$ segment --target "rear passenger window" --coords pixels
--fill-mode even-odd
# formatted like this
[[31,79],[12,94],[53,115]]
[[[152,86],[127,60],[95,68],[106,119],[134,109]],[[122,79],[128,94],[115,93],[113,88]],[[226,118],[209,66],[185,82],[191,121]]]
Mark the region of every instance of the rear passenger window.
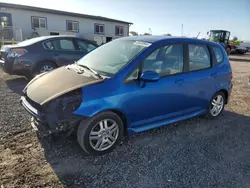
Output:
[[198,44],[190,44],[188,45],[189,51],[189,71],[192,71],[205,69],[211,67],[211,65],[210,54],[206,45]]
[[70,39],[61,39],[57,40],[52,40],[45,43],[45,45],[46,49],[55,50],[75,50],[75,48],[72,40]]
[[215,54],[216,59],[217,63],[218,64],[222,62],[223,60],[223,55],[222,51],[219,47],[215,47],[213,46],[212,48]]

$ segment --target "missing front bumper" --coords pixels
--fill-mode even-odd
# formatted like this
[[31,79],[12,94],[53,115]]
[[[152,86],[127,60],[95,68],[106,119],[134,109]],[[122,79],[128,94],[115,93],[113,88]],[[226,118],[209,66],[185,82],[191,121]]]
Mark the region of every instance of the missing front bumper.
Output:
[[21,105],[25,108],[28,113],[32,116],[31,121],[31,125],[34,130],[41,130],[50,134],[52,133],[65,132],[71,131],[76,128],[77,128],[79,124],[82,120],[86,119],[86,117],[73,114],[64,118],[65,119],[59,119],[56,110],[50,111],[46,112],[48,113],[43,113],[38,110],[29,103],[25,96],[22,96],[20,100]]
[[40,112],[29,103],[23,95],[20,100],[21,105],[26,109],[26,111],[34,117],[39,121],[45,123],[46,123],[45,119],[45,115],[44,114]]

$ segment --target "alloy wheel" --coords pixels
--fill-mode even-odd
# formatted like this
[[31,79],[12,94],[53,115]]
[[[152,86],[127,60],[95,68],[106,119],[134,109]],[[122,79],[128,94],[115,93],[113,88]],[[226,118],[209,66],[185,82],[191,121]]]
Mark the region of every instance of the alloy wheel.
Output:
[[94,150],[99,151],[103,151],[108,149],[113,145],[114,145],[118,137],[119,133],[119,129],[118,125],[114,120],[110,119],[104,119],[95,125],[92,129],[89,135],[89,139],[90,145]]
[[222,95],[218,94],[219,95],[216,95],[212,101],[212,103],[210,111],[211,115],[214,116],[214,117],[219,115],[223,108],[224,104],[224,97]]
[[40,73],[42,73],[50,71],[54,69],[54,67],[50,65],[46,65],[42,66],[42,68],[40,69]]

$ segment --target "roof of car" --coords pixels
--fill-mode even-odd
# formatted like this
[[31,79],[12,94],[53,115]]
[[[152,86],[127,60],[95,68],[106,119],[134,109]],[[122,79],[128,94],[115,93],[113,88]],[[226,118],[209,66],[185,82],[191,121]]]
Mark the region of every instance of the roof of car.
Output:
[[86,39],[82,38],[72,35],[59,35],[55,36],[42,36],[29,39],[23,41],[17,44],[23,44],[21,43],[28,41],[26,42],[30,41],[29,45],[37,43],[42,42],[48,39],[64,38],[75,38],[87,41],[95,45],[96,45],[95,41],[93,41]]
[[124,37],[119,40],[129,40],[142,41],[146,42],[153,43],[165,40],[167,40],[175,42],[187,41],[188,42],[198,42],[208,44],[218,44],[207,40],[203,40],[195,38],[182,37],[174,36],[162,36],[158,35],[152,36],[145,35],[147,36],[134,36]]
[[53,36],[49,35],[51,36],[42,36],[38,37],[42,39],[41,40],[53,38],[81,38],[74,35],[51,35]]

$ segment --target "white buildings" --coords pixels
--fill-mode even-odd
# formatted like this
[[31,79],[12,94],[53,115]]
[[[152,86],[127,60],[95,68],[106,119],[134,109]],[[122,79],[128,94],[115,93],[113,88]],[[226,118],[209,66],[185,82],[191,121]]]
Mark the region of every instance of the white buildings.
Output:
[[4,3],[0,3],[0,38],[4,37],[4,41],[11,41],[13,37],[16,42],[20,41],[37,36],[52,35],[74,35],[96,41],[100,44],[107,42],[113,39],[129,35],[129,27],[132,23],[99,16],[95,16],[76,13],[71,12],[67,12],[49,9],[28,6],[13,4]]

